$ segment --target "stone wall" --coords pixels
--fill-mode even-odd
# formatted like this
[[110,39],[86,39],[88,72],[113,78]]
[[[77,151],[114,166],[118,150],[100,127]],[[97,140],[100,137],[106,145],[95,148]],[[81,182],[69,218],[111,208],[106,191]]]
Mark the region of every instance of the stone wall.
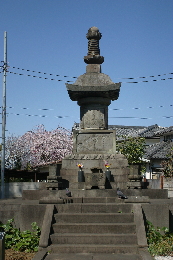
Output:
[[46,205],[32,205],[24,204],[25,202],[22,203],[18,202],[18,203],[12,200],[11,200],[6,203],[5,201],[3,204],[0,204],[0,222],[3,222],[1,223],[6,224],[8,220],[13,219],[14,219],[15,226],[16,228],[20,228],[21,231],[27,230],[31,230],[32,232],[32,226],[30,225],[34,222],[36,222],[39,227],[41,228],[42,226],[44,215],[45,215]]

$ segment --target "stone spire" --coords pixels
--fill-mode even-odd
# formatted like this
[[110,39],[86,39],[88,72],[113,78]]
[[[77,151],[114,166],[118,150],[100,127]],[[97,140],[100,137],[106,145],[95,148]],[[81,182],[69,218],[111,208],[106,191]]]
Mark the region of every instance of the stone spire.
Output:
[[78,77],[75,83],[71,84],[66,84],[69,96],[72,101],[77,101],[80,108],[80,129],[88,130],[86,129],[95,130],[108,129],[108,107],[111,103],[111,100],[115,100],[118,99],[121,83],[113,83],[109,76],[101,72],[101,65],[104,61],[104,57],[100,56],[99,41],[102,36],[97,27],[91,27],[88,31],[86,36],[88,40],[88,55],[84,57],[84,60],[87,64],[86,69],[86,73]]
[[85,63],[90,64],[102,64],[104,61],[104,57],[102,56],[100,56],[99,41],[101,39],[102,35],[97,27],[91,27],[88,31],[86,37],[88,40],[88,55],[83,57],[85,58],[84,59]]

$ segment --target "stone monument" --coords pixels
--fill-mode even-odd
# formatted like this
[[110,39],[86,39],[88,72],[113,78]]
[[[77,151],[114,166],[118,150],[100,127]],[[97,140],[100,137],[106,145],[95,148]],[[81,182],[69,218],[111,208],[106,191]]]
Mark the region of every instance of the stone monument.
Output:
[[67,89],[69,96],[72,101],[77,101],[80,108],[80,122],[79,127],[73,127],[73,151],[71,155],[63,159],[61,173],[62,179],[67,181],[71,189],[100,189],[111,188],[115,189],[117,187],[122,188],[126,188],[128,179],[128,163],[124,156],[116,152],[116,135],[115,130],[108,130],[108,107],[111,103],[111,101],[118,100],[121,83],[113,83],[109,76],[101,72],[101,65],[104,61],[104,57],[100,56],[99,41],[102,36],[97,27],[90,27],[86,36],[88,40],[88,55],[83,57],[86,64],[86,73],[78,77],[74,84],[66,84]]

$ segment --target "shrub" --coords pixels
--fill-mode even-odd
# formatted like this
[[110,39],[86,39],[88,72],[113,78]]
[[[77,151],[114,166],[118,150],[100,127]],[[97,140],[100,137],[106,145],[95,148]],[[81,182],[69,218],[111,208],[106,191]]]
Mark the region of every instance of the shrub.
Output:
[[134,164],[143,163],[143,162],[142,158],[145,152],[145,139],[140,137],[134,137],[136,138],[130,137],[124,137],[124,140],[118,143],[117,150],[124,155],[127,159],[129,164]]
[[168,228],[165,227],[161,228],[157,227],[156,229],[154,226],[151,222],[147,221],[147,240],[149,248],[149,251],[152,256],[159,255],[165,256],[169,255],[173,255],[173,233],[169,232]]
[[0,230],[1,232],[5,232],[5,249],[12,249],[17,251],[34,252],[38,251],[38,247],[40,235],[40,229],[34,221],[31,225],[32,227],[32,231],[27,230],[22,232],[18,229],[13,226],[14,224],[14,220],[13,219],[9,219],[6,224],[0,224]]

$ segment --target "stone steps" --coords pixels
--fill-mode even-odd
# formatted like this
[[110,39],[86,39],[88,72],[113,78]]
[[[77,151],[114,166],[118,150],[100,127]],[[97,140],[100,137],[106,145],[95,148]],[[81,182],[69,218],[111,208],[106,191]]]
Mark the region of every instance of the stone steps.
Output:
[[137,244],[137,239],[136,234],[118,234],[102,233],[104,234],[96,233],[80,233],[82,234],[76,233],[63,233],[65,234],[59,233],[61,234],[57,233],[51,235],[51,240],[53,244],[93,244],[97,245],[102,244],[108,245],[112,244],[116,245],[117,244],[127,244],[125,245],[132,244]]
[[107,233],[122,234],[132,233],[133,235],[136,231],[136,227],[135,223],[56,223],[54,224],[53,225],[53,229],[55,233],[96,233],[103,234]]
[[132,213],[133,209],[133,205],[129,203],[130,204],[120,203],[80,203],[69,203],[67,204],[59,204],[57,207],[58,214],[59,213],[70,213],[68,214],[75,213]]
[[59,213],[54,215],[57,224],[58,223],[100,223],[129,223],[134,222],[134,217],[133,213],[81,213],[69,213],[71,214],[63,213]]
[[138,246],[135,244],[128,245],[130,244],[123,245],[121,244],[116,245],[112,244],[113,245],[105,244],[98,245],[94,244],[55,244],[51,246],[51,252],[54,253],[105,253],[110,254],[111,253],[118,254],[138,254]]
[[125,204],[122,199],[117,202],[113,202],[115,198],[104,198],[104,202],[102,204],[102,198],[83,198],[80,204],[81,198],[77,198],[76,203],[72,202],[71,203],[54,205],[58,213],[54,214],[54,223],[52,226],[52,233],[50,236],[51,244],[48,249],[51,253],[46,256],[46,260],[53,260],[61,259],[65,260],[69,259],[99,260],[140,260],[144,259],[140,254],[140,249],[138,245],[138,240],[136,232],[136,225],[134,220],[133,205],[132,203]]
[[[51,253],[53,254],[49,254],[46,258],[46,260],[82,260],[118,260],[143,260],[140,255],[134,254],[107,254],[101,253],[102,254],[93,253],[95,254],[89,253],[75,253],[77,254],[69,253],[56,253],[58,254]],[[144,260],[148,260],[147,258]]]

